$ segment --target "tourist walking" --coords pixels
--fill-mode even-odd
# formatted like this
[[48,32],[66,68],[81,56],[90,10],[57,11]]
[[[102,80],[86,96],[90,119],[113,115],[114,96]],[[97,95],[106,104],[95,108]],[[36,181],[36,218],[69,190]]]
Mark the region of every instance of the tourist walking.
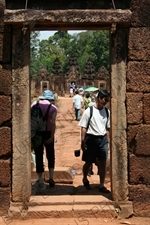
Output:
[[84,99],[84,108],[87,109],[89,105],[89,104],[91,101],[90,93],[86,93],[86,95]]
[[96,98],[93,94],[91,97],[91,101],[88,105],[88,107],[93,106],[94,106],[96,102]]
[[[50,187],[54,187],[55,185],[54,179],[53,179],[55,160],[54,140],[55,129],[56,127],[56,121],[57,109],[55,105],[53,104],[54,102],[54,97],[53,93],[49,90],[46,90],[42,93],[44,94],[38,98],[40,99],[38,102],[40,108],[42,112],[42,115],[48,114],[46,122],[46,126],[45,130],[38,132],[38,135],[42,136],[42,142],[38,147],[34,149],[35,154],[36,166],[36,173],[38,174],[38,178],[37,182],[36,182],[39,188],[45,189],[46,187],[42,175],[44,171],[43,158],[44,146],[46,150],[46,156],[48,161],[49,177],[49,185]],[[31,106],[32,108],[35,104],[36,106],[37,101],[34,101]]]
[[81,108],[83,108],[83,98],[78,94],[78,90],[76,91],[75,92],[75,96],[73,98],[73,107],[75,111],[75,118],[78,122],[80,120],[81,112]]
[[[96,101],[95,105],[87,108],[84,112],[81,119],[79,123],[79,126],[81,126],[81,148],[83,152],[82,156],[82,160],[86,162],[83,166],[83,183],[86,188],[89,189],[91,188],[89,182],[87,178],[88,172],[93,162],[94,164],[98,158],[98,167],[99,171],[100,181],[99,191],[103,193],[109,193],[109,190],[104,186],[106,171],[106,165],[108,154],[108,144],[110,140],[109,131],[110,133],[110,111],[104,107],[109,100],[110,93],[106,90],[103,90],[99,91],[96,97]],[[92,107],[93,109],[92,115],[90,115],[90,108]]]
[[70,86],[69,89],[70,97],[73,97],[73,86]]

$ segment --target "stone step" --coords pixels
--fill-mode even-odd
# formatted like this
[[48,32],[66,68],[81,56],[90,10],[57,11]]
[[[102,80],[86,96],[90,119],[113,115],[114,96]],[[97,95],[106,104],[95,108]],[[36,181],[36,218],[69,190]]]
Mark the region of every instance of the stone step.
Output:
[[43,195],[45,196],[31,196],[29,204],[29,206],[39,206],[44,205],[42,206],[49,205],[86,205],[86,204],[90,205],[94,204],[99,205],[113,205],[113,201],[112,201],[106,197],[102,195],[82,195],[66,195],[59,197],[61,196],[47,196]]
[[80,218],[78,217],[85,218],[116,218],[119,214],[122,218],[126,218],[133,214],[133,209],[132,202],[127,201],[123,202],[119,202],[119,204],[117,204],[106,197],[101,195],[97,196],[90,195],[86,196],[72,196],[66,195],[68,196],[32,196],[29,203],[27,204],[16,203],[12,202],[10,206],[8,214],[10,218],[17,219],[41,218]]
[[[56,183],[61,183],[72,184],[73,182],[73,176],[71,171],[69,167],[56,167],[54,171],[54,179]],[[37,175],[35,167],[32,166],[31,177],[31,181],[33,182],[37,180]],[[49,179],[49,172],[48,167],[45,167],[45,172],[43,174],[45,182],[46,181],[50,180]]]
[[[95,197],[93,202],[92,200],[92,196],[81,196],[76,196],[75,200],[73,197],[69,196],[66,197],[66,202],[63,198],[59,203],[59,200],[63,197],[58,196],[50,200],[50,195],[49,198],[49,202],[48,199],[39,199],[41,201],[36,201],[37,199],[31,200],[29,205],[27,209],[22,210],[21,206],[13,204],[11,204],[9,211],[9,216],[15,218],[47,218],[80,218],[78,217],[85,218],[114,218],[118,215],[115,212],[115,211],[114,207],[111,201],[104,201],[103,202],[104,198],[100,203]],[[87,200],[89,197],[89,201]],[[85,197],[84,199],[82,198]]]

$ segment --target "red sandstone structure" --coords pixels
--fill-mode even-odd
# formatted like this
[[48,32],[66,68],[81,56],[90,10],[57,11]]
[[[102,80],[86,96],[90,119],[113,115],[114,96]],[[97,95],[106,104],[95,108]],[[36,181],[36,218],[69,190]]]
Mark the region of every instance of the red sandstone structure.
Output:
[[80,69],[77,62],[77,58],[75,54],[72,54],[70,58],[69,63],[67,69],[67,73],[63,74],[60,62],[58,58],[55,59],[51,74],[49,74],[47,70],[44,68],[40,69],[39,74],[36,79],[32,80],[31,79],[32,87],[32,91],[31,96],[38,96],[42,94],[44,89],[50,89],[54,92],[61,96],[64,96],[69,93],[69,87],[71,83],[74,83],[79,86],[85,86],[83,87],[93,86],[97,87],[100,89],[105,89],[109,90],[110,88],[110,84],[109,86],[110,81],[109,77],[108,72],[104,66],[102,66],[96,73],[93,64],[89,57],[87,61],[83,75],[80,74]]
[[30,81],[29,77],[30,53],[30,30],[78,29],[108,29],[110,32],[110,49],[111,53],[110,62],[111,71],[110,75],[112,135],[111,136],[111,190],[113,200],[118,202],[119,206],[123,203],[127,205],[133,203],[134,215],[145,216],[150,215],[150,129],[150,115],[149,117],[150,106],[149,102],[150,96],[150,37],[150,0],[132,0],[124,1],[116,0],[114,6],[111,1],[68,1],[36,1],[36,3],[28,0],[28,4],[24,5],[24,1],[6,0],[0,0],[0,200],[1,204],[0,211],[0,216],[9,209],[11,203],[15,204],[22,203],[22,213],[28,210],[28,203],[31,195],[30,184],[31,175],[30,132]]

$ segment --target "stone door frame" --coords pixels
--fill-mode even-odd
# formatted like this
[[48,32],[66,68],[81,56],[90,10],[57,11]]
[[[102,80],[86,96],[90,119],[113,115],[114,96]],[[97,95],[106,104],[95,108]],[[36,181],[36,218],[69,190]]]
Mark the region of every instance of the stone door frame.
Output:
[[114,201],[128,201],[128,185],[127,152],[126,129],[126,109],[125,105],[126,93],[126,74],[127,42],[128,31],[130,24],[132,13],[128,10],[62,10],[58,11],[30,10],[5,10],[5,24],[12,24],[12,76],[13,80],[12,91],[12,146],[13,151],[12,164],[12,195],[11,197],[13,202],[23,202],[25,205],[29,200],[31,196],[31,155],[30,126],[30,81],[29,76],[30,54],[30,31],[39,29],[42,30],[71,30],[79,29],[84,30],[95,30],[108,29],[110,32],[110,64],[111,70],[110,74],[111,100],[111,150],[111,186],[112,196]]

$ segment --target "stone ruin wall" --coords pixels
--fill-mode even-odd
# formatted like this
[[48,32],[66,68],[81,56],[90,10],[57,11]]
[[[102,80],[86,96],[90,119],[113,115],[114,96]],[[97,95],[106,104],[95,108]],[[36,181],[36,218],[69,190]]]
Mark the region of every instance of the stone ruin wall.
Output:
[[[129,198],[133,203],[135,215],[145,216],[149,216],[150,208],[150,132],[150,80],[150,27],[150,0],[131,0],[131,5],[130,9],[133,13],[131,25],[129,29],[128,46],[127,77],[126,109],[127,111],[127,140],[129,156],[128,161]],[[1,216],[9,207],[11,187],[11,164],[12,146],[11,125],[12,111],[11,113],[12,97],[12,80],[11,69],[12,61],[11,51],[12,53],[11,44],[11,26],[4,26],[3,16],[4,14],[4,7],[2,3],[4,1],[0,1],[0,201],[1,205],[0,212]]]
[[133,204],[135,213],[143,216],[146,215],[148,216],[150,211],[150,144],[150,79],[150,12],[150,1],[144,0],[132,0],[131,3],[132,19],[131,26],[129,30],[128,51],[127,74],[127,92],[126,96],[127,114],[127,141],[129,156],[128,166],[129,170],[128,178],[129,184],[129,197]]
[[0,215],[6,211],[7,210],[8,210],[10,198],[11,184],[11,167],[10,169],[11,161],[11,122],[12,114],[11,110],[12,98],[12,85],[11,64],[11,27],[9,26],[4,26],[3,20],[4,8],[2,4],[0,2],[0,206],[1,204],[0,211]]

